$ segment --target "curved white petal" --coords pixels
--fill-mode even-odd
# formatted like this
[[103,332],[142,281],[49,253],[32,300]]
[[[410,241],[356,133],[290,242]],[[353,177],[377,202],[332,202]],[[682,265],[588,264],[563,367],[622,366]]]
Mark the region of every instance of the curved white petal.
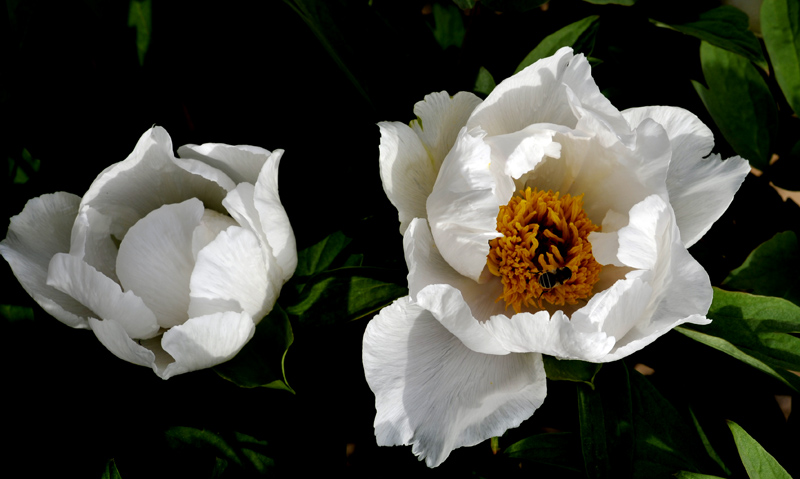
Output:
[[67,294],[47,285],[47,273],[51,259],[55,254],[68,252],[70,245],[70,232],[77,213],[80,198],[69,193],[59,192],[38,197],[28,201],[20,214],[11,218],[7,236],[0,244],[0,253],[10,265],[14,274],[25,290],[43,309],[63,323],[76,328],[89,328],[87,319],[91,312]]
[[297,253],[294,233],[284,208],[280,200],[278,184],[278,169],[283,150],[278,149],[273,152],[264,165],[258,177],[254,190],[254,203],[266,238],[279,267],[283,270],[283,282],[287,281],[294,273],[297,263]]
[[517,179],[536,168],[545,157],[560,158],[561,152],[561,144],[552,140],[557,130],[548,127],[551,125],[533,125],[513,133],[494,136],[486,138],[486,142],[492,149],[492,165],[503,163],[502,174]]
[[466,92],[460,92],[451,97],[446,91],[427,94],[423,100],[414,105],[414,113],[419,119],[411,122],[410,126],[419,138],[434,166],[437,174],[442,163],[454,144],[462,127],[466,125],[467,120],[476,107],[481,103],[481,99],[472,93]]
[[364,337],[362,353],[366,379],[376,398],[375,434],[379,445],[413,445],[412,451],[431,467],[441,464],[454,448],[476,444],[488,438],[501,435],[509,428],[516,427],[542,404],[546,394],[546,383],[541,354],[514,354],[498,356],[477,353],[466,347],[427,311],[404,297],[383,310],[368,324]]
[[199,160],[188,158],[172,158],[174,163],[184,170],[200,177],[204,178],[217,184],[226,191],[230,191],[235,187],[236,183],[222,171],[211,166]]
[[117,274],[124,289],[136,293],[155,314],[159,324],[165,328],[181,324],[188,319],[189,293],[190,276],[194,265],[192,250],[193,233],[199,224],[204,212],[203,204],[198,199],[191,199],[179,204],[164,205],[150,213],[132,227],[120,245],[117,261]]
[[160,375],[164,379],[168,379],[173,376],[196,370],[215,366],[233,358],[252,337],[255,331],[255,324],[247,313],[226,312],[191,318],[183,324],[172,328],[163,335],[161,343],[163,349],[175,359],[174,363],[168,365]]
[[153,313],[140,298],[130,291],[123,293],[119,285],[77,257],[64,253],[55,254],[50,263],[47,284],[69,295],[82,304],[92,312],[91,317],[112,320],[123,328],[129,337],[136,339],[148,339],[158,334],[159,326]]
[[261,318],[271,310],[277,298],[282,279],[279,275],[273,274],[271,279],[268,274],[268,269],[277,270],[274,258],[265,259],[257,237],[250,231],[241,227],[231,227],[221,233],[209,244],[199,252],[190,282],[190,297],[188,312],[190,317],[202,316],[224,311],[246,312],[253,318]]
[[205,209],[203,213],[200,223],[192,233],[192,255],[196,262],[199,252],[215,239],[220,233],[232,226],[240,226],[237,222],[229,216],[218,213],[212,210]]
[[432,192],[427,201],[427,210],[431,231],[442,255],[453,268],[463,275],[478,281],[485,266],[489,248],[489,241],[501,235],[496,231],[496,220],[500,204],[505,204],[509,199],[498,200],[495,194],[496,181],[490,169],[491,153],[489,146],[483,141],[484,133],[479,131],[467,132],[463,130],[458,140],[443,164]]
[[91,328],[100,342],[110,351],[119,358],[138,365],[152,367],[157,374],[159,370],[156,364],[156,355],[151,351],[137,342],[132,340],[120,323],[111,319],[101,320],[91,317],[88,320]]
[[113,219],[101,213],[91,206],[87,205],[81,209],[74,222],[72,229],[69,252],[70,254],[79,258],[113,280],[119,282],[116,273],[116,261],[119,241],[115,241],[111,231],[111,227]]
[[188,144],[178,148],[178,155],[182,158],[199,160],[224,173],[235,183],[247,182],[253,184],[257,181],[258,175],[267,159],[272,153],[263,148],[246,145],[234,146],[216,143],[208,143],[201,145]]

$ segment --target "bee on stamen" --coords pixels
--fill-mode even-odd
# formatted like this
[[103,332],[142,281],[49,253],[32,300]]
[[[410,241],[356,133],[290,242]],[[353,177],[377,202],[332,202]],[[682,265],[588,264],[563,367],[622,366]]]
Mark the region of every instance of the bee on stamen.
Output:
[[561,267],[554,270],[539,274],[538,282],[543,291],[537,299],[540,299],[544,292],[552,289],[559,285],[564,283],[572,277],[572,272],[570,268],[566,267]]

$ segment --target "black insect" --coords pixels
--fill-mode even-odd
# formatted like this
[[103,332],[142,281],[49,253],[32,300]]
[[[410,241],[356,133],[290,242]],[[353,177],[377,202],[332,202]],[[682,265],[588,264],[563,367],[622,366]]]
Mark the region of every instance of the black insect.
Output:
[[572,277],[572,271],[567,267],[563,267],[546,272],[539,275],[538,282],[543,290],[549,290],[568,280]]

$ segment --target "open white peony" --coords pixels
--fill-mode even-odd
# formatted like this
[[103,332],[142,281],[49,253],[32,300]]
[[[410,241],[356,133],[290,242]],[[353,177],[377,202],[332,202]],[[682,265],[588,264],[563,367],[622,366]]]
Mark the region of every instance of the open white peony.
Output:
[[273,308],[283,283],[291,277],[298,262],[294,236],[278,194],[278,166],[283,150],[268,151],[258,147],[215,144],[187,145],[179,149],[180,158],[174,157],[171,139],[163,128],[156,127],[145,132],[128,158],[107,168],[97,178],[83,198],[63,192],[41,196],[28,202],[21,214],[12,218],[7,237],[0,245],[0,251],[27,292],[51,315],[74,328],[91,328],[102,343],[119,358],[151,368],[162,378],[217,365],[234,357],[254,334],[256,324]]
[[613,361],[639,350],[680,323],[706,324],[713,291],[706,273],[687,251],[725,211],[750,168],[739,156],[724,161],[712,152],[712,132],[691,113],[680,108],[657,106],[618,111],[598,90],[585,57],[564,48],[499,84],[484,102],[470,93],[429,95],[413,109],[420,119],[410,124],[381,123],[380,170],[386,194],[398,210],[408,269],[409,295],[386,308],[369,323],[363,341],[363,362],[367,380],[376,397],[375,434],[380,445],[413,444],[413,452],[433,467],[443,462],[454,448],[475,444],[519,425],[541,405],[547,392],[541,354],[595,362]]

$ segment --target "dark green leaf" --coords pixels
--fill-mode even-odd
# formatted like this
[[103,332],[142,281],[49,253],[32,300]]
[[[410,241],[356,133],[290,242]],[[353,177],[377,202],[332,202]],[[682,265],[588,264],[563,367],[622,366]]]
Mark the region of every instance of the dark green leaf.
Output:
[[241,387],[263,387],[286,390],[294,393],[286,380],[284,364],[286,354],[293,341],[292,329],[285,311],[277,304],[272,311],[257,324],[254,336],[234,358],[229,361],[214,367],[216,373]]
[[478,0],[453,0],[456,5],[463,10],[465,10],[470,9],[474,7],[477,1]]
[[298,262],[294,277],[303,277],[312,276],[323,271],[328,268],[349,243],[351,239],[345,236],[340,230],[325,238],[321,241],[303,250],[298,252]]
[[131,0],[129,8],[128,26],[136,29],[137,39],[136,38],[137,51],[140,65],[142,65],[149,46],[152,29],[152,0]]
[[101,475],[101,479],[122,479],[120,474],[115,463],[114,459],[112,459],[107,462],[106,467],[102,476]]
[[732,432],[738,450],[743,463],[748,474],[751,479],[791,479],[791,477],[783,467],[757,442],[742,428],[737,424],[731,421],[727,422]]
[[800,248],[796,234],[791,230],[777,234],[766,242],[758,246],[747,258],[742,265],[731,272],[722,284],[735,289],[749,291],[759,295],[781,297],[800,305],[800,282],[798,282],[798,271],[800,271]]
[[172,427],[165,432],[165,436],[168,446],[174,449],[187,449],[198,450],[213,455],[224,461],[216,461],[216,470],[223,470],[227,467],[227,463],[231,463],[247,471],[254,472],[264,475],[274,466],[274,460],[268,456],[267,443],[247,435],[236,432],[229,435],[221,435],[205,430],[188,427]]
[[785,97],[795,113],[800,114],[800,0],[764,0],[761,7],[761,25],[763,38],[773,66],[775,77]]
[[605,428],[606,420],[603,413],[602,397],[597,392],[579,384],[578,389],[578,401],[580,432],[582,451],[586,471],[588,478],[599,478],[610,477],[610,467],[608,447],[606,441],[607,436]]
[[493,77],[489,71],[485,67],[481,66],[473,88],[474,92],[483,94],[488,95],[496,87],[496,83]]
[[589,3],[603,5],[609,4],[613,4],[627,6],[631,6],[635,4],[637,0],[583,0]]
[[39,171],[41,165],[41,161],[33,158],[29,151],[27,149],[23,149],[21,155],[21,161],[8,157],[8,176],[14,184],[25,184],[33,175]]
[[726,475],[730,476],[732,473],[728,467],[724,463],[711,444],[708,438],[694,413],[691,409],[689,411],[695,428],[708,455],[720,468]]
[[716,46],[740,55],[754,62],[763,69],[767,70],[767,63],[763,55],[759,41],[748,28],[748,15],[733,6],[721,6],[700,14],[698,19],[694,21],[680,24],[667,24],[656,22],[656,25],[671,28],[682,33],[693,36]]
[[698,473],[686,471],[680,471],[675,477],[678,479],[723,479],[722,477]]
[[703,41],[701,45],[700,54],[703,72],[708,88],[704,87],[699,83],[693,81],[695,89],[725,138],[739,155],[750,161],[753,166],[764,170],[768,165],[772,152],[771,145],[772,137],[777,125],[777,109],[772,96],[765,82],[751,62],[741,56]]
[[583,461],[579,436],[569,432],[561,433],[548,433],[535,435],[517,442],[505,449],[503,453],[510,457],[530,461],[536,463],[541,463],[579,472],[583,471]]
[[800,332],[800,307],[784,299],[729,292],[715,288],[713,301],[707,316],[713,320],[711,324],[703,326],[685,324],[675,330],[689,337],[728,354],[770,375],[800,392],[800,378],[791,372],[800,370],[800,338],[790,334]]
[[599,26],[598,16],[594,15],[585,18],[564,27],[552,34],[546,37],[527,55],[515,70],[515,74],[540,59],[551,56],[560,48],[566,46],[571,46],[577,52],[583,52],[588,56],[593,49],[594,40]]
[[596,375],[602,365],[601,363],[592,363],[576,360],[560,360],[551,356],[543,355],[543,360],[547,378],[551,380],[555,380],[581,382],[587,384],[591,389],[595,389],[594,380]]
[[33,308],[28,307],[9,305],[0,305],[0,315],[8,321],[12,322],[24,320],[33,320]]
[[433,3],[433,14],[435,25],[433,32],[435,38],[441,47],[445,49],[451,46],[461,47],[466,32],[459,8],[454,5],[444,5],[437,3]]

